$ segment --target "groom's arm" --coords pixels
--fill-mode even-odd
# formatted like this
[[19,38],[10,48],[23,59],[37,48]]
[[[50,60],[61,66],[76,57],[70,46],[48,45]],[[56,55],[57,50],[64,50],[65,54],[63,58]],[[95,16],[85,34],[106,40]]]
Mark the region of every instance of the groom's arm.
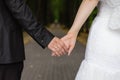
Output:
[[52,34],[45,28],[40,24],[39,24],[35,18],[34,18],[30,9],[25,3],[24,0],[4,0],[6,5],[7,6],[14,17],[23,28],[26,32],[32,36],[32,38],[33,38],[44,48],[48,46],[48,45],[54,37],[54,35]]

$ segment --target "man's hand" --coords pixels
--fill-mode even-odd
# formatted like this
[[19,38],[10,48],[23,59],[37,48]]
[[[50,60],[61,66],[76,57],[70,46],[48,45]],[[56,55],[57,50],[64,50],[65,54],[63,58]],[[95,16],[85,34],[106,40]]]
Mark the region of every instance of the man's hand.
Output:
[[48,47],[52,52],[52,56],[60,56],[67,53],[68,49],[67,51],[67,46],[65,45],[63,41],[56,37],[54,37],[52,41],[49,43]]

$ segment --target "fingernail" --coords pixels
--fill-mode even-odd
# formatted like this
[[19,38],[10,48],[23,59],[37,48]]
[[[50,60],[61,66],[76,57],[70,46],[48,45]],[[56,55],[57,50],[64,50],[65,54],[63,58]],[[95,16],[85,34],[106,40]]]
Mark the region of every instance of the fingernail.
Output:
[[68,56],[70,56],[70,53],[68,53]]

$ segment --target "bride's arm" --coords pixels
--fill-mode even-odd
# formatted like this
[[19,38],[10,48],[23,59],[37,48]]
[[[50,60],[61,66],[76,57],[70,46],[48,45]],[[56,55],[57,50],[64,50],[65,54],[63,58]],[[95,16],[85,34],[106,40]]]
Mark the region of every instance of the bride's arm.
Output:
[[68,32],[68,34],[61,39],[66,45],[68,48],[68,55],[70,55],[72,51],[75,46],[77,35],[80,29],[86,20],[93,10],[97,5],[99,1],[100,0],[83,0],[81,5],[78,11],[75,19],[73,24],[71,28]]
[[97,5],[99,1],[100,0],[83,0],[80,6],[75,19],[73,24],[71,28],[68,33],[71,33],[77,36],[78,33],[82,26],[85,22],[93,10]]

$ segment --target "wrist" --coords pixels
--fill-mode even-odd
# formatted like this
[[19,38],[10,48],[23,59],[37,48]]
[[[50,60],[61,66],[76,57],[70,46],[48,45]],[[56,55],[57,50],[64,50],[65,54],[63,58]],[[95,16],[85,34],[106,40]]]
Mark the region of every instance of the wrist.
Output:
[[69,36],[77,38],[77,33],[73,32],[68,32],[67,35],[71,35]]
[[70,31],[66,34],[74,35],[73,36],[77,37],[78,33],[79,32],[74,31]]

